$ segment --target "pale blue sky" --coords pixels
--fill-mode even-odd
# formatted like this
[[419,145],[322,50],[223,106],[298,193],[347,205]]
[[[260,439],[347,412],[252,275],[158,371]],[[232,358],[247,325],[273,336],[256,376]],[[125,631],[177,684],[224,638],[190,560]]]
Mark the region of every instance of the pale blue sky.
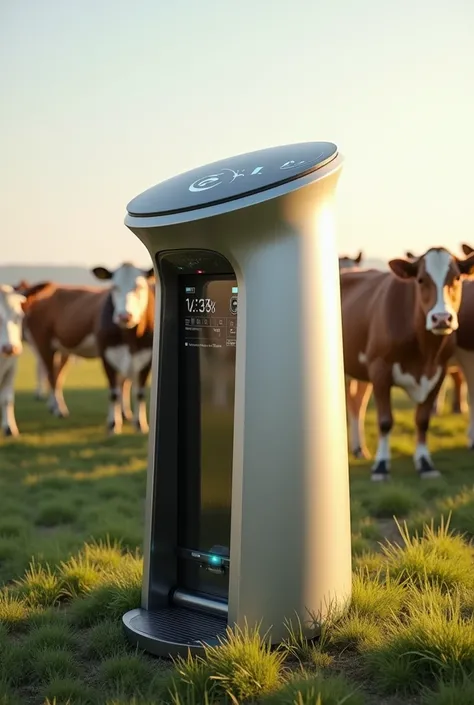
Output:
[[146,250],[123,225],[126,203],[142,190],[176,173],[227,156],[273,145],[312,140],[334,141],[347,158],[338,191],[338,239],[340,251],[352,253],[362,247],[370,256],[399,256],[407,246],[418,251],[439,243],[457,250],[460,241],[474,242],[474,3],[470,0],[238,0],[173,0],[0,0],[0,155],[1,259],[6,262],[100,263],[113,265],[126,258],[147,264]]

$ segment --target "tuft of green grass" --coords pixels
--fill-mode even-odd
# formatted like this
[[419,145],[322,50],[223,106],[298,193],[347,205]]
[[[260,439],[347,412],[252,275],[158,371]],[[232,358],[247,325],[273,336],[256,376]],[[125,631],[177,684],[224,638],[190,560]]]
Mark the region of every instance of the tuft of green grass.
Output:
[[423,705],[473,705],[474,701],[474,679],[465,678],[458,683],[446,683],[442,681],[438,683],[436,690],[432,691],[427,691],[423,699]]
[[26,648],[30,649],[33,654],[44,649],[65,649],[63,650],[73,649],[76,645],[76,637],[67,624],[68,623],[52,623],[33,627],[27,636],[24,637],[23,643]]
[[206,660],[199,657],[194,659],[190,654],[185,658],[179,656],[174,661],[174,672],[170,674],[168,681],[164,686],[164,699],[172,705],[188,704],[192,705],[202,703],[208,705],[216,705],[222,700],[223,694],[218,682],[213,677],[213,672]]
[[39,506],[35,522],[36,526],[51,527],[60,526],[66,524],[72,524],[77,518],[77,510],[73,507],[64,504],[58,497],[58,500],[47,502]]
[[386,558],[391,574],[395,576],[401,581],[408,579],[421,586],[428,582],[434,585],[441,585],[447,590],[458,587],[469,589],[474,586],[473,555],[471,547],[459,536],[449,531],[449,519],[437,528],[425,525],[422,537],[417,534],[411,536],[405,523],[404,527],[398,525],[403,545],[389,542],[382,546],[382,550]]
[[60,601],[62,594],[62,587],[58,576],[53,573],[49,565],[43,566],[40,564],[37,565],[34,559],[33,559],[23,578],[19,580],[15,581],[19,594],[30,607],[41,607],[45,608],[55,605]]
[[124,518],[118,514],[113,514],[106,517],[102,517],[89,525],[90,533],[96,540],[118,542],[126,549],[133,550],[142,544],[143,539],[141,526],[137,524],[136,520],[129,518]]
[[84,641],[83,652],[86,658],[89,658],[101,660],[127,652],[128,648],[120,621],[105,621],[96,625],[89,630],[87,637]]
[[6,625],[1,622],[0,623],[0,654],[5,647],[6,649],[9,642],[9,634]]
[[451,524],[453,528],[472,537],[474,536],[474,487],[464,487],[456,496],[446,496],[439,501],[437,505],[442,512],[451,512]]
[[116,541],[111,541],[109,536],[104,540],[94,540],[84,545],[82,552],[83,557],[89,561],[91,565],[100,570],[107,571],[118,569],[123,557],[123,551],[120,542]]
[[13,515],[11,516],[7,516],[0,519],[0,537],[5,538],[17,538],[22,535],[28,533],[28,523],[23,517]]
[[371,575],[379,573],[386,564],[386,562],[383,556],[380,552],[366,551],[353,558],[353,568],[355,572],[362,570],[365,573]]
[[369,517],[365,517],[360,521],[358,526],[361,537],[369,541],[373,541],[382,538],[379,528],[373,518]]
[[8,684],[13,688],[27,683],[31,676],[31,656],[21,643],[13,643],[7,648],[0,652],[1,656],[0,661],[0,680]]
[[383,625],[375,621],[373,617],[364,614],[360,615],[355,610],[351,610],[351,612],[336,625],[331,634],[331,642],[341,648],[350,648],[360,652],[364,652],[368,651],[384,641],[384,634],[385,630]]
[[310,665],[314,666],[317,671],[323,671],[329,668],[333,664],[334,660],[334,656],[331,654],[318,648],[314,648],[310,655]]
[[103,584],[99,583],[98,587],[89,591],[86,595],[72,603],[70,611],[71,623],[79,627],[87,627],[112,618],[119,619],[127,611],[141,605],[141,584],[142,566],[140,561],[129,562],[127,566],[124,562],[123,570],[118,572],[113,578],[113,582]]
[[385,485],[379,488],[377,494],[372,497],[369,502],[370,515],[380,518],[405,517],[415,510],[419,508],[421,504],[421,499],[411,487],[394,483]]
[[411,692],[419,690],[422,685],[429,685],[435,680],[455,681],[467,674],[474,674],[474,631],[471,617],[463,615],[459,599],[450,599],[448,594],[441,604],[432,598],[428,603],[429,609],[422,610],[413,608],[406,623],[395,625],[387,624],[387,633],[384,639],[366,654],[368,664],[373,677],[385,692]]
[[4,537],[6,536],[0,536],[0,565],[6,562],[10,562],[15,559],[18,549],[16,541],[12,541],[12,536]]
[[12,689],[11,685],[6,681],[0,679],[0,705],[22,705],[19,699],[15,694]]
[[282,676],[282,666],[285,659],[285,654],[271,649],[270,643],[260,634],[258,626],[251,628],[246,623],[243,628],[237,627],[233,629],[228,628],[226,637],[220,640],[219,646],[205,648],[205,654],[206,660],[212,673],[212,679],[216,681],[224,693],[231,696],[239,701],[258,697],[273,690],[280,685]]
[[335,676],[326,677],[306,675],[293,678],[280,689],[261,700],[266,705],[364,705],[364,699],[358,689],[348,683],[344,678]]
[[174,672],[171,676],[168,688],[173,703],[186,702],[202,703],[207,698],[209,703],[219,702],[224,697],[235,703],[245,702],[256,699],[274,690],[282,683],[282,666],[285,659],[285,652],[271,649],[270,645],[260,633],[258,627],[251,629],[247,624],[243,628],[228,629],[225,638],[220,639],[219,645],[214,647],[205,646],[205,657],[177,657],[174,661]]
[[102,691],[112,691],[126,695],[130,697],[134,695],[145,695],[154,674],[154,667],[152,662],[137,654],[121,654],[105,659],[98,665],[96,676],[97,687]]
[[[165,705],[165,701],[157,700],[154,698],[149,698],[122,696],[121,695],[106,700],[105,705]],[[176,705],[198,705],[197,702],[191,701],[185,701],[177,700]],[[203,700],[199,705],[215,705]],[[169,701],[171,705],[175,705],[174,701]]]
[[[156,698],[140,697],[132,697],[119,695],[105,701],[105,705],[165,705],[165,701],[154,699]],[[175,705],[177,705],[215,705],[204,700],[198,703],[193,701],[184,701],[178,700]],[[175,701],[166,701],[166,705],[170,702],[173,705],[175,704]]]
[[352,556],[355,557],[362,555],[366,553],[370,550],[371,545],[368,539],[363,537],[361,533],[353,533],[351,546]]
[[97,567],[93,565],[86,555],[80,553],[79,556],[73,556],[66,562],[61,562],[59,568],[59,578],[62,588],[62,594],[71,599],[85,594],[100,582],[102,576]]
[[34,677],[41,683],[48,683],[56,679],[73,678],[77,676],[79,672],[78,664],[75,658],[74,653],[56,648],[44,648],[32,654],[32,662],[31,666]]
[[11,631],[20,628],[24,626],[30,613],[29,607],[24,600],[12,594],[5,589],[0,594],[0,624],[4,625],[5,628]]
[[107,586],[101,586],[91,592],[86,596],[74,600],[71,604],[68,615],[70,624],[78,628],[86,628],[94,625],[109,618],[108,611],[108,607],[111,594],[111,589]]
[[38,609],[31,612],[28,621],[28,625],[31,629],[38,628],[45,626],[47,627],[68,625],[67,613],[54,607],[44,609]]
[[372,618],[377,617],[385,620],[394,618],[399,611],[405,596],[404,584],[392,580],[389,573],[380,569],[374,574],[370,575],[368,568],[358,568],[354,573],[352,587],[352,597],[351,608],[360,616],[366,616]]
[[123,559],[120,571],[117,572],[111,592],[111,597],[108,609],[109,616],[116,619],[120,619],[125,612],[140,606],[141,602],[142,585],[143,567],[142,560],[129,555]]
[[285,625],[288,635],[282,642],[279,648],[286,655],[299,661],[301,666],[306,663],[311,664],[318,668],[327,668],[333,660],[331,656],[325,650],[329,643],[329,636],[334,619],[334,615],[329,614],[328,618],[322,623],[318,623],[318,619],[312,619],[314,628],[319,634],[318,640],[307,638],[300,617],[296,614],[296,620],[285,620]]
[[81,680],[68,677],[63,678],[59,677],[54,677],[47,685],[42,692],[45,698],[45,705],[83,705],[96,705],[99,701],[95,693]]

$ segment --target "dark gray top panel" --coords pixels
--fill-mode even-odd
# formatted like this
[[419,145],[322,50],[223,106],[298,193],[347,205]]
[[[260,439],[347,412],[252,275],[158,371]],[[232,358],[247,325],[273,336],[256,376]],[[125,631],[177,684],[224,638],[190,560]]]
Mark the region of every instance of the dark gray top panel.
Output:
[[130,215],[139,217],[167,215],[199,209],[249,196],[297,179],[319,169],[337,156],[337,146],[329,142],[310,142],[269,148],[225,159],[203,166],[173,177],[147,190],[133,199],[127,206],[127,210]]

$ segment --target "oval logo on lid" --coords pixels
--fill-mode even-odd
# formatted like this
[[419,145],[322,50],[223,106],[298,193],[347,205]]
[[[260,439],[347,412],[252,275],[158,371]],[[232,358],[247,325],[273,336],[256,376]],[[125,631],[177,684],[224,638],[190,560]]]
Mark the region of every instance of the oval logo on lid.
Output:
[[149,189],[132,200],[127,206],[128,214],[138,216],[155,216],[164,215],[197,209],[245,197],[302,177],[323,166],[337,156],[337,148],[335,144],[327,142],[310,142],[265,149],[218,161],[171,178]]

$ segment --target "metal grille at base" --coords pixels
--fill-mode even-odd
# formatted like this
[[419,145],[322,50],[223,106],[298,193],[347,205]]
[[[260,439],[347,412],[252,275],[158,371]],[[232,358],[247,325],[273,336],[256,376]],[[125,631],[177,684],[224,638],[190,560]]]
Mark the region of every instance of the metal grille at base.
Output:
[[170,607],[151,612],[143,611],[131,620],[130,625],[133,630],[166,642],[194,645],[198,645],[203,642],[212,644],[216,642],[219,637],[225,637],[227,624],[226,618],[177,607]]

